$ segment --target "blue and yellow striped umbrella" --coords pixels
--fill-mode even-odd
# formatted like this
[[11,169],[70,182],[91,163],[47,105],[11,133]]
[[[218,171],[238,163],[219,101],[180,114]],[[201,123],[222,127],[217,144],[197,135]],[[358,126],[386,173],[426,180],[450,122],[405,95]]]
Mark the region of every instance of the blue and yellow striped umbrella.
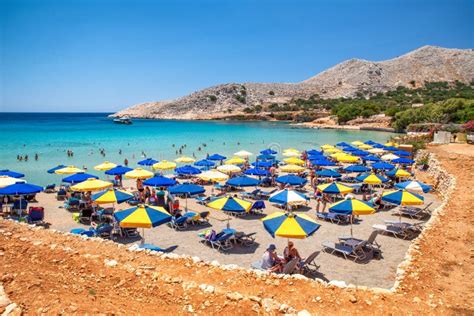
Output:
[[351,192],[355,189],[354,188],[335,182],[331,183],[330,183],[319,185],[316,187],[322,192],[328,194],[346,194]]
[[265,228],[274,238],[275,236],[288,238],[303,239],[310,236],[320,228],[320,225],[316,223],[316,221],[304,214],[288,212],[276,212],[269,215],[262,219]]
[[392,191],[383,193],[381,199],[386,202],[398,205],[404,206],[421,205],[425,202],[423,196],[403,190],[394,190],[396,191]]
[[375,209],[369,205],[365,202],[357,199],[346,199],[348,200],[343,200],[335,203],[330,206],[329,210],[334,213],[346,215],[369,215],[375,213]]
[[108,189],[93,195],[92,196],[92,200],[98,204],[115,204],[115,203],[119,204],[126,201],[130,200],[133,196],[133,195],[125,191],[114,189]]
[[207,206],[212,208],[215,209],[229,212],[238,213],[242,213],[247,212],[251,209],[252,203],[249,202],[238,198],[227,196],[226,197],[218,198],[208,203]]
[[155,227],[170,221],[172,217],[164,208],[160,207],[155,207],[147,205],[139,205],[129,209],[115,212],[114,215],[115,219],[119,222],[120,227],[141,228],[150,228]]

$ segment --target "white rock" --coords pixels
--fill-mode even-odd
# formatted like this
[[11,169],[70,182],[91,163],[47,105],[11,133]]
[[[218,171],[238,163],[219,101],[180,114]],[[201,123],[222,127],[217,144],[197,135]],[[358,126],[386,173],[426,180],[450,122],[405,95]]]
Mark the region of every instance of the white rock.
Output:
[[112,267],[117,266],[118,262],[115,260],[104,259],[104,262],[105,266]]
[[302,310],[298,312],[297,315],[298,316],[311,316],[311,312],[310,314],[307,310]]
[[347,284],[343,281],[335,280],[333,280],[329,282],[329,286],[330,285],[338,287],[343,288],[347,287]]

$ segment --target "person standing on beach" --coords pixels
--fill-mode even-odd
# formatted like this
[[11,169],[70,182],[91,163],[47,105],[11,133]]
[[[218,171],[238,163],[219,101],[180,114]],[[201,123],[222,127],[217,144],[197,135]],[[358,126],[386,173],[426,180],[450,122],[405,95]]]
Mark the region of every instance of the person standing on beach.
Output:
[[127,166],[128,166],[129,161],[128,160],[126,157],[124,160],[124,165]]
[[39,157],[38,153],[36,153],[35,156],[35,161],[38,161]]

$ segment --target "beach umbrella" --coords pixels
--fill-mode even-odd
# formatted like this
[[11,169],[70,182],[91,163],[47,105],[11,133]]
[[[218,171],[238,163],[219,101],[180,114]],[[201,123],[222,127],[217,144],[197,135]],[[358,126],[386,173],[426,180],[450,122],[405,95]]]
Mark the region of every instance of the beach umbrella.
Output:
[[137,163],[138,165],[147,166],[151,166],[159,162],[158,160],[155,160],[151,158],[147,158],[143,160],[142,160]]
[[371,148],[373,149],[369,149],[368,152],[372,154],[381,154],[385,152],[385,150],[381,148]]
[[349,163],[354,163],[359,161],[359,157],[352,156],[352,155],[343,154],[338,156],[335,159],[340,162]]
[[398,150],[393,153],[393,154],[403,157],[410,157],[412,154],[409,152],[401,150]]
[[276,192],[271,195],[270,194],[269,200],[270,202],[279,204],[287,206],[296,206],[306,204],[309,200],[309,198],[305,195],[299,192],[292,190],[285,189]]
[[359,149],[351,146],[347,146],[349,147],[344,147],[342,150],[345,152],[352,152],[359,151]]
[[62,183],[63,182],[74,184],[80,183],[87,180],[88,179],[98,179],[98,177],[94,175],[85,173],[77,173],[72,175],[71,175],[62,179]]
[[351,165],[349,166],[344,168],[344,171],[349,172],[353,172],[357,173],[370,171],[370,168],[367,167],[363,165]]
[[125,191],[121,190],[113,189],[111,188],[98,193],[92,195],[92,199],[95,203],[100,204],[115,204],[115,203],[119,204],[129,200],[133,198],[133,194],[131,194]]
[[69,187],[74,191],[86,192],[91,191],[99,191],[113,186],[113,184],[109,182],[97,179],[91,178]]
[[316,171],[316,174],[321,177],[336,178],[342,177],[341,176],[341,174],[334,170],[330,169],[322,169],[324,170],[320,170]]
[[105,174],[110,175],[122,175],[128,172],[134,170],[131,168],[129,168],[120,165],[106,171],[105,170]]
[[304,171],[305,169],[304,167],[296,165],[291,165],[285,165],[281,167],[280,168],[281,171],[289,173],[298,173]]
[[213,161],[205,159],[201,159],[203,160],[200,160],[194,163],[194,165],[202,167],[211,167],[215,166],[215,163]]
[[295,157],[291,157],[289,158],[285,158],[283,161],[288,164],[298,165],[303,166],[305,163],[305,161],[301,159]]
[[251,165],[258,168],[270,168],[273,164],[272,162],[264,161],[260,161],[256,162],[253,162]]
[[432,190],[431,186],[421,182],[413,180],[409,180],[411,181],[407,181],[395,184],[396,189],[397,188],[416,193],[426,193]]
[[190,183],[186,183],[184,184],[180,184],[169,188],[168,191],[171,194],[190,196],[204,193],[205,191],[204,187],[194,184]]
[[280,237],[298,239],[303,239],[310,236],[320,228],[320,225],[316,223],[316,221],[305,214],[289,212],[275,212],[261,219],[265,229],[272,237]]
[[354,141],[350,143],[353,144],[351,145],[358,146],[365,144],[364,143],[360,141]]
[[325,159],[321,159],[323,160],[310,160],[310,161],[312,165],[321,166],[336,166],[336,163],[332,161]]
[[182,156],[174,160],[175,162],[180,163],[192,163],[196,161],[196,160],[190,157],[186,156]]
[[245,159],[238,157],[234,157],[230,159],[225,161],[225,164],[228,165],[238,165],[243,164],[247,161]]
[[376,143],[371,146],[374,148],[383,149],[384,145],[377,143]]
[[391,161],[391,163],[400,164],[413,164],[415,161],[411,159],[403,157],[401,157],[396,159],[395,159]]
[[382,148],[386,151],[397,151],[398,149],[397,147],[391,146],[385,146]]
[[226,183],[226,185],[236,187],[242,187],[257,186],[260,182],[259,180],[246,176],[239,176],[241,177],[236,177],[229,179]]
[[261,176],[267,176],[271,173],[270,172],[264,169],[256,168],[252,168],[244,171],[244,174],[248,175]]
[[150,178],[154,176],[153,172],[139,168],[137,168],[133,170],[125,173],[125,177],[131,179],[146,179]]
[[0,176],[8,176],[14,178],[21,178],[25,176],[24,174],[17,172],[6,169],[2,170],[0,170]]
[[367,156],[363,156],[362,158],[364,161],[368,161],[377,162],[381,160],[379,157],[371,155]]
[[224,156],[218,154],[214,154],[210,156],[206,159],[216,161],[221,161],[227,159],[227,158],[228,157]]
[[316,186],[322,193],[329,194],[341,194],[343,195],[351,192],[355,189],[354,188],[335,182],[331,182],[333,183],[328,183]]
[[199,174],[202,172],[199,169],[189,165],[184,165],[186,166],[180,167],[175,169],[175,173],[185,175],[194,175]]
[[317,155],[312,154],[307,156],[307,160],[324,160],[328,158],[322,154],[319,154]]
[[55,170],[54,173],[57,174],[70,174],[81,173],[85,172],[85,171],[74,166],[68,166],[63,168]]
[[391,191],[383,193],[381,199],[386,202],[397,205],[404,206],[422,205],[424,203],[424,199],[423,196],[404,190],[393,190],[395,191]]
[[252,208],[252,203],[245,200],[234,197],[228,196],[224,196],[226,197],[221,197],[213,200],[206,205],[209,207],[217,210],[221,210],[227,212],[238,213],[242,213],[247,212]]
[[95,170],[106,171],[116,167],[117,165],[113,163],[107,161],[94,167]]
[[210,171],[206,171],[198,175],[198,179],[199,178],[205,181],[218,182],[227,180],[229,177],[228,175],[219,171],[215,170],[208,170]]
[[177,181],[173,179],[167,177],[161,176],[155,176],[153,177],[148,179],[143,182],[143,185],[155,187],[167,187],[172,186],[177,184]]
[[152,168],[156,170],[172,170],[176,168],[176,163],[167,161],[168,160],[163,160],[159,162],[152,165]]
[[326,150],[328,149],[331,149],[336,148],[332,145],[328,144],[325,144],[321,146],[321,150],[322,148],[324,152]]
[[266,155],[262,154],[260,155],[259,155],[256,157],[258,161],[259,160],[275,160],[276,157],[272,155]]
[[336,144],[336,146],[343,147],[351,147],[351,145],[345,142],[340,142]]
[[282,153],[283,156],[288,157],[297,157],[301,156],[301,153],[297,152],[293,152],[289,151],[290,152],[286,152]]
[[262,150],[261,149],[260,154],[265,155],[273,155],[277,154],[277,151],[273,150],[269,148],[267,149]]
[[333,204],[329,207],[329,211],[333,213],[344,215],[351,215],[351,236],[353,235],[352,216],[366,215],[370,215],[375,213],[375,209],[365,202],[357,199],[346,199],[341,201],[340,201]]
[[319,151],[315,149],[311,149],[306,152],[307,154],[307,155],[311,156],[312,155],[316,156],[323,155],[323,151]]
[[368,140],[363,143],[366,144],[367,144],[372,146],[376,144],[377,144],[377,143],[371,140]]
[[395,168],[385,173],[385,175],[392,177],[400,177],[398,178],[407,177],[411,177],[412,175],[411,173],[403,169]]
[[387,154],[386,154],[382,156],[381,157],[382,160],[390,161],[396,159],[400,158],[400,157],[391,153]]
[[240,150],[242,151],[239,151],[233,154],[236,156],[241,157],[245,157],[245,158],[249,157],[253,155],[254,154],[245,150]]
[[43,187],[23,182],[20,182],[23,180],[20,180],[20,181],[10,185],[0,188],[0,195],[25,195],[38,193],[42,191],[43,191]]
[[324,149],[324,151],[323,149],[324,153],[339,153],[343,151],[339,149],[333,147],[333,148]]
[[235,165],[231,164],[225,164],[227,165],[222,165],[217,167],[217,170],[224,173],[229,174],[237,173],[241,172],[241,168]]
[[380,184],[388,181],[388,179],[380,175],[379,175],[372,173],[365,173],[356,177],[356,181],[362,182],[364,183],[373,185],[374,184]]
[[377,162],[370,166],[374,169],[379,170],[390,170],[395,168],[396,167],[392,164],[384,162]]
[[357,151],[353,151],[351,154],[356,156],[363,157],[369,155],[370,153],[366,151],[360,150],[355,150]]
[[17,183],[26,183],[26,181],[24,180],[11,177],[7,176],[0,176],[0,188],[7,187]]
[[385,146],[398,147],[398,144],[394,142],[388,142],[383,145]]
[[292,185],[302,185],[307,183],[307,180],[304,178],[289,174],[291,175],[286,175],[278,177],[277,177],[275,181],[279,183],[287,184]]
[[293,152],[301,154],[300,153],[300,151],[294,148],[288,148],[283,151],[284,152]]
[[143,228],[142,245],[144,242],[144,228],[149,228],[156,227],[171,221],[172,217],[165,209],[161,207],[157,207],[146,205],[140,205],[128,209],[114,212],[114,217],[117,221],[121,227],[128,228]]
[[366,150],[369,149],[374,148],[370,145],[366,144],[361,144],[363,145],[358,145],[358,148]]
[[66,167],[65,165],[59,165],[57,166],[52,168],[46,171],[51,174],[55,173],[56,170],[62,169]]

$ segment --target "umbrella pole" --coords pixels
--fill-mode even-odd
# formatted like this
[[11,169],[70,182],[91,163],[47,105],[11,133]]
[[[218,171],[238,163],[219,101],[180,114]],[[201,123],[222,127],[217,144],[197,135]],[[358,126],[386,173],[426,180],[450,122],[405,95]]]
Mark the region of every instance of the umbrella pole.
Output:
[[351,224],[351,237],[353,237],[353,215],[351,215],[351,222],[350,220]]
[[143,227],[142,229],[142,236],[141,243],[139,244],[143,245],[145,242],[145,231]]

